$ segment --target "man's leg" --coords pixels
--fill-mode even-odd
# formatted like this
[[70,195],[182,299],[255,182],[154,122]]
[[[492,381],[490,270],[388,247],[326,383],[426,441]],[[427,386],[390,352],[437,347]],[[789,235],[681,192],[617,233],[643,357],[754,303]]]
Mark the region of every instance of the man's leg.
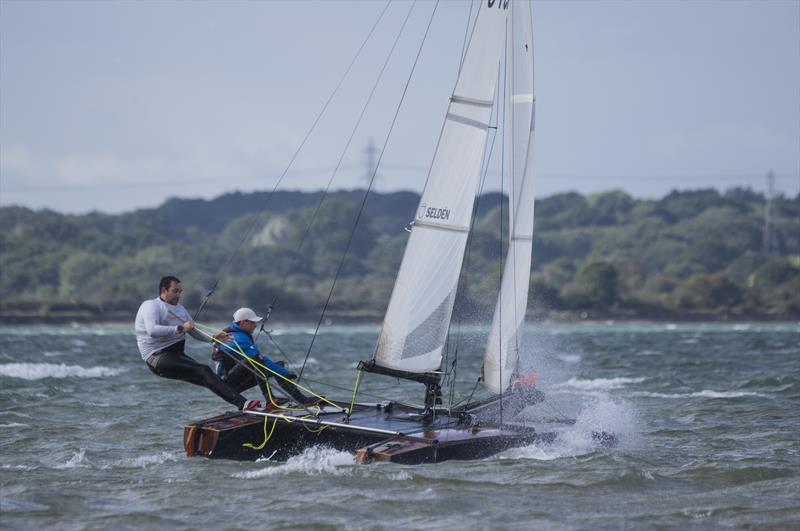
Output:
[[226,401],[241,409],[247,401],[242,395],[216,376],[209,367],[196,361],[183,353],[165,352],[153,356],[152,361],[148,365],[154,373],[164,378],[175,379],[206,387]]
[[279,387],[291,397],[296,402],[301,405],[308,404],[315,401],[311,397],[307,397],[292,383],[276,376],[275,379]]
[[237,363],[228,372],[224,381],[234,390],[239,393],[256,385],[256,378],[247,368]]

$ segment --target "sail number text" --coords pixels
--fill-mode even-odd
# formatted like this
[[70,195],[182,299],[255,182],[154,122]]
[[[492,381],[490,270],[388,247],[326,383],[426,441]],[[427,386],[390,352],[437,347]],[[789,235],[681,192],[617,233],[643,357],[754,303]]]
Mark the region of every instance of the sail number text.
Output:
[[490,8],[494,7],[497,3],[497,7],[501,9],[507,9],[510,0],[487,0],[488,6]]

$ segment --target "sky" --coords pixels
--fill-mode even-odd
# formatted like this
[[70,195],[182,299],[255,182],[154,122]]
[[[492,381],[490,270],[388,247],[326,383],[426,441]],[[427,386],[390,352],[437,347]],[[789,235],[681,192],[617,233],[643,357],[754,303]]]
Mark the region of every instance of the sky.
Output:
[[[343,1],[34,1],[0,0],[0,205],[20,205],[70,213],[119,212],[161,205],[168,197],[211,198],[227,192],[281,189],[348,189],[366,186],[369,141],[380,151],[386,145],[374,189],[421,191],[455,80],[468,22],[478,5],[467,1],[394,0],[316,126],[312,125],[385,6],[385,0]],[[536,99],[536,197],[567,191],[587,194],[619,188],[637,197],[659,198],[674,189],[749,187],[763,193],[770,170],[774,173],[776,191],[792,197],[800,193],[800,0],[663,1],[533,0]],[[413,62],[431,20],[416,66]],[[375,81],[388,56],[384,76]]]

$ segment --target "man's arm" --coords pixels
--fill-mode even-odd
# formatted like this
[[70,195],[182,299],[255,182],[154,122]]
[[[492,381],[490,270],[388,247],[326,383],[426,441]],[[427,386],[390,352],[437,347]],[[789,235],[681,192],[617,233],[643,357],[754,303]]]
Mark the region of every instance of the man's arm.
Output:
[[247,345],[244,341],[246,340],[246,336],[237,332],[227,334],[229,339],[223,340],[223,344],[217,344],[220,349],[221,350],[227,353],[235,355],[237,357],[241,357],[243,352],[247,355]]
[[280,374],[281,376],[286,377],[290,374],[288,370],[282,366],[276,363],[266,356],[262,354],[262,360],[265,366],[276,373]]
[[148,336],[153,337],[165,337],[178,335],[179,333],[175,325],[163,325],[158,323],[159,319],[159,315],[158,308],[153,304],[148,304],[143,310],[143,323]]

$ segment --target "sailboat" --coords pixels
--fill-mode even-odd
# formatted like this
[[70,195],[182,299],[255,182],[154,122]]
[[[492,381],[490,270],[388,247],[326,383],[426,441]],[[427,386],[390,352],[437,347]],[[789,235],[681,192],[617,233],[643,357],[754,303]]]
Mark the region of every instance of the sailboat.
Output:
[[[372,358],[357,364],[361,373],[377,374],[420,383],[425,387],[422,407],[393,402],[367,403],[326,399],[315,406],[254,411],[232,412],[190,424],[184,431],[184,444],[188,455],[247,460],[262,458],[284,460],[315,445],[356,453],[358,463],[388,461],[412,464],[487,457],[509,448],[552,441],[575,420],[564,419],[528,424],[517,417],[524,408],[544,399],[531,375],[521,374],[518,367],[531,264],[534,202],[533,183],[534,111],[532,25],[528,0],[482,0],[462,62],[424,189]],[[442,407],[443,352],[450,325],[469,234],[478,184],[498,85],[498,70],[505,51],[505,125],[512,139],[509,160],[509,245],[489,338],[482,366],[482,381],[491,396],[455,407]]]

